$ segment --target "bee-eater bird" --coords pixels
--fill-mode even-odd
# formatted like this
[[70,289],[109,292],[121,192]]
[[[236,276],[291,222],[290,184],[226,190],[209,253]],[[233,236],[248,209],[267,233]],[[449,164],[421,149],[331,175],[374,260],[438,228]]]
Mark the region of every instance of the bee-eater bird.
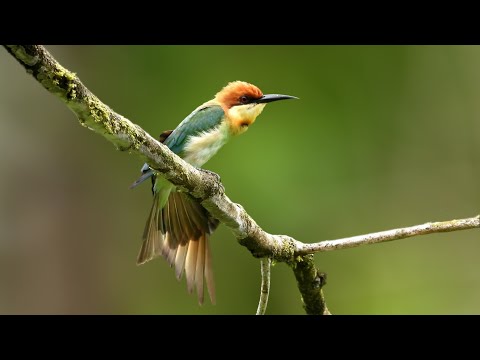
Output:
[[[143,264],[161,254],[171,266],[175,266],[176,277],[180,280],[184,270],[189,294],[196,287],[199,303],[204,304],[204,277],[212,304],[215,304],[215,293],[209,237],[219,224],[198,201],[184,192],[178,192],[173,184],[157,174],[146,164],[141,168],[142,176],[130,186],[133,188],[147,179],[152,178],[153,203],[144,229],[142,246],[137,258],[137,265]],[[252,125],[267,103],[287,99],[297,99],[292,96],[276,94],[264,95],[258,87],[244,81],[235,81],[229,83],[210,100],[199,106],[178,125],[175,130],[164,131],[160,137],[160,141],[176,154],[195,167],[201,167],[232,137],[243,133]]]

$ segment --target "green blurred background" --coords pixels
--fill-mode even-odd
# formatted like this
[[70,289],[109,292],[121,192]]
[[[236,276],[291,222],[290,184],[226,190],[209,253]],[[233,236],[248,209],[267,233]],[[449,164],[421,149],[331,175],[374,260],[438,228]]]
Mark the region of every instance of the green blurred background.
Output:
[[[220,174],[230,199],[241,204],[267,232],[291,235],[304,243],[339,238],[441,220],[469,217],[479,213],[480,143],[480,46],[177,46],[46,46],[53,56],[66,68],[77,73],[84,84],[107,104],[155,136],[174,127],[199,104],[209,99],[230,80],[245,80],[258,86],[266,93],[280,93],[298,96],[300,100],[269,104],[249,131],[226,145],[205,167]],[[259,264],[222,224],[211,238],[217,290],[217,305],[198,305],[196,295],[188,295],[184,279],[179,283],[163,258],[137,268],[135,262],[152,196],[148,185],[129,191],[128,186],[137,178],[142,163],[138,157],[117,151],[104,139],[81,127],[68,107],[41,87],[2,47],[0,59],[0,314],[254,314],[257,305],[260,285]],[[480,314],[480,244],[478,231],[470,230],[421,237],[315,255],[317,266],[328,275],[328,283],[324,289],[330,311],[336,314]],[[304,314],[292,271],[283,263],[273,266],[268,314]]]

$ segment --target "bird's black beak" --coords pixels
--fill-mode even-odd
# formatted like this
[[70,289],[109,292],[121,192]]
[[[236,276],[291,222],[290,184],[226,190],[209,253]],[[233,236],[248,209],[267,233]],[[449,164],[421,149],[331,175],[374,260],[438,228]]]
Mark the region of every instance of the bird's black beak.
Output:
[[292,99],[298,99],[297,97],[293,96],[278,94],[266,94],[268,95],[263,95],[261,98],[257,99],[254,100],[255,103],[267,103],[279,100]]

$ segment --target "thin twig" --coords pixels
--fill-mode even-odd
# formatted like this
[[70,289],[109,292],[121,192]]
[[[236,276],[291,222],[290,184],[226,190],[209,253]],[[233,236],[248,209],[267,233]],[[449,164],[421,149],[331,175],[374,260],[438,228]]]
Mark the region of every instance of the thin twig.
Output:
[[362,235],[334,240],[328,240],[310,244],[300,243],[295,253],[301,255],[320,252],[343,249],[355,247],[362,245],[372,244],[401,239],[415,236],[435,233],[456,231],[476,228],[480,228],[480,215],[470,218],[438,222],[430,222],[422,225],[418,225]]
[[269,291],[270,291],[271,259],[269,258],[260,258],[261,268],[261,289],[259,302],[257,310],[256,315],[264,315],[266,311],[268,303]]

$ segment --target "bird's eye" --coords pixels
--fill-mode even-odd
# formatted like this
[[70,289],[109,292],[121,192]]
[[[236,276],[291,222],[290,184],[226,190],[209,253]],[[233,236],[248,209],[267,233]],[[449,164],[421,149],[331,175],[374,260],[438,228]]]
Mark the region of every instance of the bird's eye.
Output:
[[249,100],[248,96],[244,95],[242,95],[239,99],[240,103],[242,104],[246,104],[250,101]]

